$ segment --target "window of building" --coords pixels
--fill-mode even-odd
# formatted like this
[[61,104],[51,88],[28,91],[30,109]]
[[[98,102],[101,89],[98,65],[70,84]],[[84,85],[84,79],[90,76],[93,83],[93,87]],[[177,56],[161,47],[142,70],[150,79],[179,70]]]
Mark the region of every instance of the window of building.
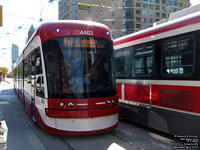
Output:
[[140,17],[136,17],[136,22],[140,22],[141,20],[141,18]]
[[147,76],[152,75],[153,69],[153,54],[154,50],[153,45],[149,45],[147,46],[142,46],[135,49],[134,48],[132,67],[132,75],[135,76],[139,75],[143,75]]
[[178,1],[176,0],[168,0],[168,5],[175,6],[177,7],[178,5]]
[[154,19],[153,18],[149,18],[149,22],[152,24],[154,21]]
[[154,9],[154,5],[153,4],[149,4],[149,9]]
[[112,16],[115,16],[115,11],[112,11]]
[[[162,6],[162,12],[166,13],[167,7],[166,6]],[[169,8],[169,7],[168,6],[168,8]]]
[[72,6],[76,6],[78,3],[78,1],[77,0],[73,0],[72,2]]
[[143,10],[143,16],[147,16],[147,11],[145,10]]
[[148,0],[143,0],[144,3],[148,3]]
[[144,3],[143,4],[143,8],[147,8],[148,6],[148,4]]
[[144,17],[143,20],[146,24],[147,21],[147,17]]
[[160,11],[160,6],[156,6],[156,11]]
[[101,23],[104,23],[103,18],[101,18]]
[[141,24],[136,24],[136,28],[139,29],[141,28]]
[[92,20],[91,16],[88,16],[88,20],[91,21],[92,21]]
[[174,12],[178,11],[178,8],[174,8]]
[[101,8],[103,8],[103,2],[101,2],[100,6],[101,4]]
[[162,13],[162,18],[166,18],[166,14],[164,13]]
[[176,39],[173,39],[168,41],[164,41],[162,48],[162,73],[164,76],[168,76],[181,75],[190,75],[193,73],[194,67],[194,60],[195,44],[195,40],[193,36],[189,36],[180,38]]
[[115,19],[112,19],[112,25],[116,24],[115,23]]
[[101,10],[101,16],[105,13],[103,12],[105,11]]
[[91,14],[91,9],[88,9],[88,14]]
[[159,18],[160,18],[160,13],[158,13],[160,12],[156,13],[156,17]]
[[174,0],[174,6],[177,6],[178,8],[178,0]]
[[112,24],[113,22],[112,27],[112,31],[115,31],[115,27],[113,21]]
[[77,14],[78,10],[77,6],[76,8],[75,6],[72,11],[73,16],[75,14]]
[[149,0],[149,3],[154,3],[154,0]]
[[154,12],[153,11],[149,11],[149,16],[153,17],[154,16]]
[[155,0],[156,4],[160,4],[160,0],[156,0],[156,2]]
[[74,20],[78,20],[78,16],[73,16],[72,19]]
[[162,5],[166,5],[166,0],[162,0]]
[[131,65],[131,54],[130,49],[132,48],[124,48],[120,50],[115,53],[115,57],[116,69],[116,75],[119,76],[126,76],[130,75]]
[[148,27],[148,25],[147,24],[143,24],[143,29],[149,28]]
[[123,25],[127,24],[126,23],[126,19],[123,19]]
[[136,10],[136,15],[140,15],[141,13],[141,11],[140,10]]
[[115,6],[114,1],[112,4],[112,8],[116,7]]
[[140,3],[136,3],[136,7],[140,9],[141,6]]
[[62,7],[62,16],[66,15],[66,11],[67,5],[66,7],[66,2],[67,1],[63,0]]

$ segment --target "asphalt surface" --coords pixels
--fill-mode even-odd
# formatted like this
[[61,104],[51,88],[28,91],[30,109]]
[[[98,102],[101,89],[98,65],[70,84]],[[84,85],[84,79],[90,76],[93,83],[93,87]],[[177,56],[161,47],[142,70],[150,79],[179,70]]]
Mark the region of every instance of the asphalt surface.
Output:
[[[5,120],[8,128],[7,149],[10,150],[126,150],[165,150],[178,149],[185,150],[184,144],[178,141],[172,137],[166,134],[153,130],[139,126],[129,122],[120,121],[117,129],[111,132],[100,134],[95,135],[75,136],[64,136],[48,134],[39,127],[32,120],[25,111],[24,106],[21,102],[17,97],[13,89],[12,79],[6,79],[6,83],[4,80],[0,85],[0,121]],[[0,150],[2,149],[0,146]]]

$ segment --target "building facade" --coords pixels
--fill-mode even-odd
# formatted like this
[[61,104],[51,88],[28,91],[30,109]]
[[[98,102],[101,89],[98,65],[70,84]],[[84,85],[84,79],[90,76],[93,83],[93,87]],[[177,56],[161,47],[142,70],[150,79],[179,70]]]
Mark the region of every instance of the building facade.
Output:
[[177,11],[190,6],[190,0],[94,0],[59,0],[59,19],[62,20],[90,20],[102,23],[106,25],[112,30],[112,34],[114,39],[124,35],[128,34],[153,26],[153,23],[164,19],[168,18],[169,14],[173,12]]
[[12,69],[13,71],[13,66],[17,59],[19,55],[19,47],[17,45],[13,44],[12,43],[11,54],[11,63]]

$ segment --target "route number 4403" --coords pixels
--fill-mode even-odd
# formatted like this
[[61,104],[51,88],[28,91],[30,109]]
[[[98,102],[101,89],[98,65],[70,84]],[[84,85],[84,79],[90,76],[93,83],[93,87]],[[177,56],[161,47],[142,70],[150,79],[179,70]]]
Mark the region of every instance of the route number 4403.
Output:
[[80,33],[80,35],[93,35],[93,31],[89,30],[81,30]]

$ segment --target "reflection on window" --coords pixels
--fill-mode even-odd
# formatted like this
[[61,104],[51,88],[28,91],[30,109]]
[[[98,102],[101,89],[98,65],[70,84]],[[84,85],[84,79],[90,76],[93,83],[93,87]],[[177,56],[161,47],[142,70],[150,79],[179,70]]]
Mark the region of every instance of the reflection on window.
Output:
[[168,41],[165,41],[163,45],[163,58],[162,56],[163,62],[163,72],[161,72],[165,75],[185,75],[192,74],[194,62],[194,39],[192,36],[188,36],[188,37],[181,38]]
[[61,37],[46,41],[43,45],[45,63],[46,65],[47,78],[49,97],[53,98],[57,97],[64,98],[84,98],[99,97],[112,96],[117,93],[115,93],[115,81],[113,65],[113,46],[111,41],[105,39],[89,37]]
[[153,52],[154,50],[152,45],[148,46],[139,47],[134,50],[133,61],[132,75],[134,76],[137,75],[150,75],[152,74],[153,58]]
[[129,48],[125,48],[118,52],[117,51],[115,55],[116,71],[116,75],[119,76],[128,76],[130,73],[131,57]]
[[35,70],[36,86],[36,95],[42,97],[44,97],[44,82],[43,75],[42,62],[40,53],[40,49],[36,49],[35,52]]

